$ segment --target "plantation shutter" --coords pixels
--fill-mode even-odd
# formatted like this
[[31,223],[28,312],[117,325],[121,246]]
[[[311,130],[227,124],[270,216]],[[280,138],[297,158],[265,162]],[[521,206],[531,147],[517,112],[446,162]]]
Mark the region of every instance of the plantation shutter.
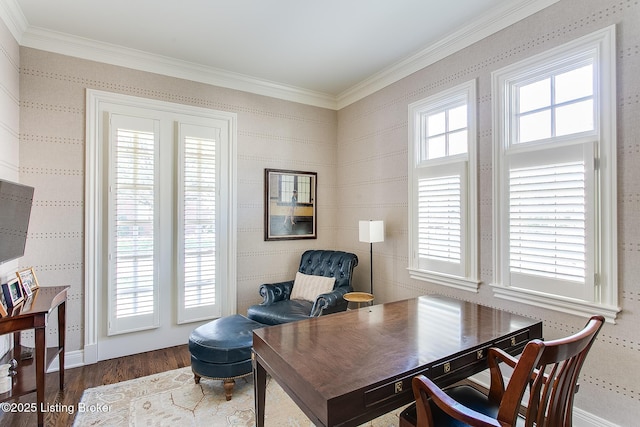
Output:
[[523,153],[513,156],[509,169],[508,189],[509,207],[509,270],[511,285],[516,287],[524,285],[529,289],[544,292],[552,291],[566,296],[583,298],[587,289],[593,286],[593,269],[588,261],[591,255],[587,249],[593,235],[591,212],[592,197],[588,197],[588,189],[593,179],[593,156],[588,153],[593,146],[587,143],[587,150],[582,146],[571,146],[539,153]]
[[184,124],[180,124],[180,157],[181,171],[179,180],[181,188],[179,199],[180,206],[179,213],[178,251],[179,323],[212,317],[217,298],[216,213],[217,164],[216,143],[219,139],[219,132],[215,128]]
[[110,146],[109,199],[108,208],[111,234],[109,240],[109,295],[108,304],[109,320],[108,331],[109,335],[158,327],[157,267],[155,253],[156,246],[157,202],[157,189],[156,172],[158,124],[155,120],[113,114],[110,118]]
[[418,183],[418,217],[418,255],[421,268],[440,271],[449,274],[464,275],[465,271],[464,255],[466,219],[464,213],[464,205],[466,198],[466,178],[465,173],[466,161],[461,161],[449,164],[425,168],[419,172]]

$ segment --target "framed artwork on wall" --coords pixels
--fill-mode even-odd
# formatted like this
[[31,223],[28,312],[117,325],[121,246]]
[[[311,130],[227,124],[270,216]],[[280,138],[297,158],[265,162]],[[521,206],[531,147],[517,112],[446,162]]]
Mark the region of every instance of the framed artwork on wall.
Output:
[[265,169],[264,186],[264,241],[279,240],[308,239],[317,239],[317,216],[316,209],[317,173],[298,171],[274,169]]

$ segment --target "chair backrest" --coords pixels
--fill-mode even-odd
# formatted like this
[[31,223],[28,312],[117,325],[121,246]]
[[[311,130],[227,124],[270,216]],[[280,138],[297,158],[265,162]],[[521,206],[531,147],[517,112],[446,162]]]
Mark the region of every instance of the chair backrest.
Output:
[[604,322],[603,316],[592,316],[583,330],[569,337],[550,341],[533,340],[526,345],[521,355],[505,390],[501,380],[493,377],[500,371],[490,365],[492,373],[490,399],[501,402],[497,418],[499,422],[503,422],[508,425],[514,425],[525,391],[529,388],[529,396],[525,419],[525,426],[550,427],[572,426],[573,403],[579,374],[588,352]]
[[352,288],[352,277],[354,268],[358,265],[358,259],[355,254],[341,251],[327,250],[308,250],[303,253],[298,271],[305,274],[327,277],[335,277],[334,289],[341,287],[345,287]]

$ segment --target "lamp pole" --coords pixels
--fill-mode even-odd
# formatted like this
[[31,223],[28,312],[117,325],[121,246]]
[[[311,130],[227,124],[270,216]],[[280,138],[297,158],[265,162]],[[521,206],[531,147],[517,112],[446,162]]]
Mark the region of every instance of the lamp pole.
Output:
[[373,296],[373,260],[372,243],[370,243],[370,292]]

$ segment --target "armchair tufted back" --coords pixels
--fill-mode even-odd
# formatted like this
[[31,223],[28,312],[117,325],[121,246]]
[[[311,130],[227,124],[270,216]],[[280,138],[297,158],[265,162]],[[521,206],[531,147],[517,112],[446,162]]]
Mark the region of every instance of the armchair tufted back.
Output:
[[358,265],[358,259],[355,254],[341,251],[325,250],[309,250],[303,253],[298,271],[304,274],[336,278],[334,289],[345,286],[352,287],[352,276],[354,268]]

